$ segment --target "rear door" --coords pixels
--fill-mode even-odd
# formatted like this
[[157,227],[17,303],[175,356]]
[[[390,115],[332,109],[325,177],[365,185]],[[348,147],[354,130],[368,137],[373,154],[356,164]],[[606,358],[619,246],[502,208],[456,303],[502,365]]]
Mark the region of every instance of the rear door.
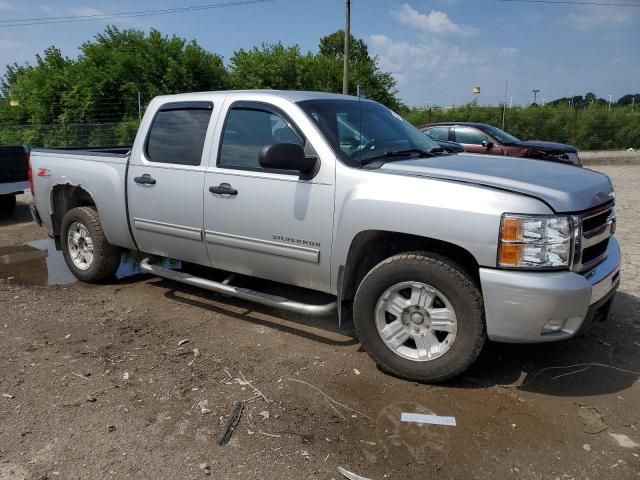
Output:
[[216,111],[211,101],[187,101],[162,104],[151,121],[146,139],[139,141],[132,155],[127,178],[127,189],[130,224],[139,249],[145,252],[200,264],[209,265],[209,261],[203,234],[203,191],[206,163],[202,159],[209,157],[204,145],[210,145]]
[[[478,129],[468,126],[455,126],[454,133],[455,137],[455,141],[463,146],[465,151],[470,153],[502,155],[503,151],[500,144]],[[483,145],[483,142],[490,142],[490,148]]]
[[424,133],[432,139],[438,141],[451,141],[454,139],[450,137],[450,133],[451,127],[447,126],[433,126],[435,127],[430,127],[425,130],[424,129]]
[[[220,138],[216,153],[212,152],[212,167],[206,175],[205,186],[205,235],[213,267],[313,289],[327,291],[330,284],[330,265],[332,236],[335,156],[327,152],[327,146],[318,141],[319,135],[301,110],[292,111],[290,117],[282,108],[259,101],[230,101],[225,120],[216,139]],[[318,156],[320,164],[318,172],[312,179],[301,179],[299,175],[291,172],[270,170],[259,166],[258,153],[265,144],[284,143],[300,143],[308,155]],[[313,138],[306,138],[299,122],[304,122],[307,131]],[[314,150],[313,140],[324,149]]]

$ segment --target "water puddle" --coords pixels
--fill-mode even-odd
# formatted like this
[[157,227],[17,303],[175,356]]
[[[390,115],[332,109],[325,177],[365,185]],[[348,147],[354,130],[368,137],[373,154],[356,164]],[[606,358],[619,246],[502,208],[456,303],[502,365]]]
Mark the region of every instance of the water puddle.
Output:
[[[66,265],[61,251],[56,251],[53,239],[45,239],[29,242],[24,245],[8,247],[0,247],[0,279],[9,283],[13,282],[22,284],[41,285],[64,285],[73,283],[77,281]],[[121,264],[115,276],[118,280],[137,275],[142,273],[139,267],[139,262],[146,256],[140,252],[124,251],[122,256]],[[169,268],[181,268],[181,262],[167,259],[160,264]]]

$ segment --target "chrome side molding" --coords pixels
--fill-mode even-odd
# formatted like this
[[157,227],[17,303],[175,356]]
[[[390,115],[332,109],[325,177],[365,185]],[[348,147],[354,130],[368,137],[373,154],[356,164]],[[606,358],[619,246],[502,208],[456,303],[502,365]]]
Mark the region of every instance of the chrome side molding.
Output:
[[140,263],[140,268],[143,272],[178,282],[201,288],[218,293],[241,299],[250,301],[274,308],[310,316],[315,316],[320,317],[332,314],[337,310],[337,301],[322,305],[315,305],[298,302],[278,296],[243,288],[238,287],[194,276],[187,273],[172,270],[152,264],[150,258],[145,258]]

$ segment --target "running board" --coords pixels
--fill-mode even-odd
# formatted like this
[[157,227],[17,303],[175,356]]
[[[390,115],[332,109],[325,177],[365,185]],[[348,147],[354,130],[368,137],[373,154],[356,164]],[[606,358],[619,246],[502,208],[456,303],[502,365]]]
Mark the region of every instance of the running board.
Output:
[[145,258],[140,263],[140,268],[143,272],[178,282],[201,288],[218,293],[279,309],[310,316],[319,317],[329,315],[336,312],[337,306],[337,302],[333,302],[323,305],[319,305],[307,304],[290,300],[285,298],[244,288],[236,287],[223,283],[210,280],[185,273],[172,270],[152,264],[150,258]]

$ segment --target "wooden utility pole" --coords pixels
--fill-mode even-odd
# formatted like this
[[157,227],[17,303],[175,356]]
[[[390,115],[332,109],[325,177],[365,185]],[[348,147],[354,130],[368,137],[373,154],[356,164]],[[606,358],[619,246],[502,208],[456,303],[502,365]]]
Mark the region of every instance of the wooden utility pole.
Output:
[[508,89],[508,79],[505,83],[504,101],[503,103],[502,122],[502,130],[504,130],[505,129],[506,105]]
[[347,95],[349,91],[349,67],[350,33],[350,0],[346,0],[346,21],[345,25],[344,48],[344,58],[343,81],[343,94]]

